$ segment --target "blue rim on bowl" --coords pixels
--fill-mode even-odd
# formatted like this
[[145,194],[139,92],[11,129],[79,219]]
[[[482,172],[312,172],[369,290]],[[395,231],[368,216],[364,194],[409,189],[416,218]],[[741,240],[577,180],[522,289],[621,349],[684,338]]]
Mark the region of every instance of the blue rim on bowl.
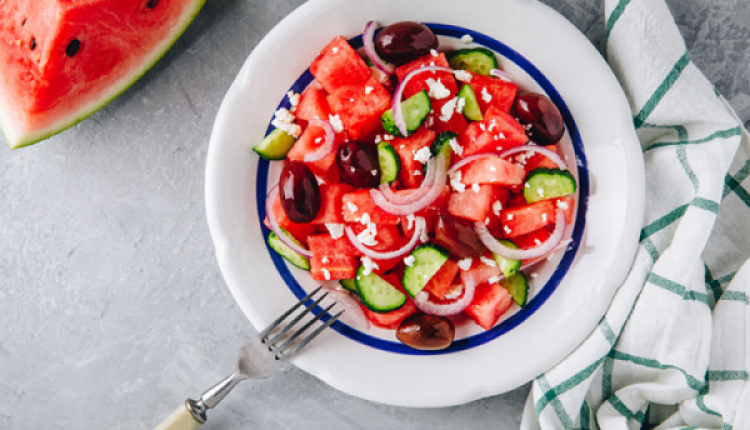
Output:
[[[574,150],[578,172],[578,209],[574,227],[571,236],[572,241],[565,251],[557,267],[546,283],[524,308],[489,330],[454,341],[450,347],[437,351],[416,350],[398,342],[378,338],[359,331],[339,321],[331,326],[341,334],[351,339],[374,348],[395,353],[414,355],[430,355],[451,353],[479,346],[496,338],[513,329],[532,315],[553,293],[567,272],[575,257],[584,231],[586,210],[589,193],[589,180],[587,164],[580,135],[570,111],[561,96],[549,80],[531,63],[516,51],[501,42],[478,32],[456,26],[433,23],[425,23],[435,34],[458,39],[467,34],[473,38],[474,42],[498,53],[517,65],[537,83],[561,112]],[[260,159],[258,166],[256,184],[256,202],[260,226],[266,238],[270,231],[263,223],[266,215],[264,211],[270,161]],[[266,245],[270,256],[277,270],[294,295],[301,299],[307,294],[291,273],[283,258]],[[294,83],[289,89],[300,94],[314,79],[308,68]],[[358,35],[348,41],[356,50],[362,46],[362,36]],[[290,108],[290,103],[285,96],[277,108]],[[317,314],[323,311],[319,306],[313,310]],[[267,134],[273,130],[273,126],[268,126]],[[330,317],[326,314],[322,319],[325,321]]]

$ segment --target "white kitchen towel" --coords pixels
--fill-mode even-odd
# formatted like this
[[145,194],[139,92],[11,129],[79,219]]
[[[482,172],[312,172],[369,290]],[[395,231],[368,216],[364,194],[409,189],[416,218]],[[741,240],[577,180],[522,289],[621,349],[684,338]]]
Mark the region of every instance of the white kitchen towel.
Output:
[[605,0],[606,57],[629,99],[646,166],[646,212],[633,267],[597,327],[581,345],[563,361],[533,381],[522,420],[522,429],[695,429],[750,430],[750,299],[750,262],[742,267],[750,255],[750,174],[748,135],[731,109],[693,62],[664,0]]

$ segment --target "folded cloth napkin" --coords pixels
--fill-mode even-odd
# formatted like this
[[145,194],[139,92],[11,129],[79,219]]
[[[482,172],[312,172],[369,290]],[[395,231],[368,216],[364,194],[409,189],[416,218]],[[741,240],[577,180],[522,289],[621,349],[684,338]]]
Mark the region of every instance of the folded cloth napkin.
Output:
[[522,429],[691,429],[698,428],[750,430],[750,263],[744,264],[750,255],[750,174],[748,135],[732,110],[694,64],[664,0],[605,0],[607,59],[629,99],[646,166],[646,211],[639,245],[631,271],[615,295],[606,314],[588,338],[563,361],[534,380],[523,415]]

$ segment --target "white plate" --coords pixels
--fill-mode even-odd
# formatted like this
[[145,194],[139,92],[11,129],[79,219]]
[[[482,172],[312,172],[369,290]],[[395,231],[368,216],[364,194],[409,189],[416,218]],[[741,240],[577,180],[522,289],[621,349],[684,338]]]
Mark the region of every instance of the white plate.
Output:
[[397,343],[391,331],[372,329],[365,334],[341,324],[294,359],[294,364],[339,390],[372,401],[403,406],[432,407],[455,405],[514,389],[548,369],[575,348],[594,328],[629,269],[637,244],[644,207],[644,171],[642,158],[626,99],[606,63],[582,34],[550,8],[531,0],[478,0],[461,3],[449,0],[358,0],[310,0],[283,20],[259,44],[246,61],[222,103],[211,135],[206,174],[206,201],[208,222],[221,270],[235,299],[252,324],[260,330],[297,299],[295,295],[315,284],[306,273],[289,268],[267,250],[259,216],[268,181],[275,184],[279,168],[270,167],[249,149],[265,135],[270,120],[290,88],[300,89],[310,78],[306,70],[319,51],[337,34],[352,38],[360,34],[366,22],[372,19],[384,24],[407,20],[441,24],[433,27],[441,39],[441,46],[462,47],[459,37],[471,32],[476,43],[490,46],[500,54],[501,67],[510,72],[522,89],[546,92],[564,112],[568,129],[561,146],[579,180],[580,203],[575,225],[567,230],[575,244],[561,256],[539,268],[532,284],[532,298],[525,310],[516,309],[490,332],[483,332],[470,322],[458,323],[456,344],[448,351],[421,354]]

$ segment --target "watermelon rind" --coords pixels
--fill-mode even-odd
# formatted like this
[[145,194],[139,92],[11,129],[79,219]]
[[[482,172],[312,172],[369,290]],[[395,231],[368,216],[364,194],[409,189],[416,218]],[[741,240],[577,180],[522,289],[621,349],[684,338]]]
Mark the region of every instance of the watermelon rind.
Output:
[[26,132],[22,132],[13,128],[9,113],[5,111],[3,107],[10,107],[8,103],[0,103],[0,126],[10,147],[15,149],[31,145],[47,139],[75,125],[90,116],[116,98],[130,87],[158,62],[175,43],[193,21],[207,0],[192,0],[170,34],[154,49],[151,55],[146,57],[140,65],[134,68],[132,72],[113,84],[108,91],[102,94],[100,99],[73,111],[69,115],[42,129]]

